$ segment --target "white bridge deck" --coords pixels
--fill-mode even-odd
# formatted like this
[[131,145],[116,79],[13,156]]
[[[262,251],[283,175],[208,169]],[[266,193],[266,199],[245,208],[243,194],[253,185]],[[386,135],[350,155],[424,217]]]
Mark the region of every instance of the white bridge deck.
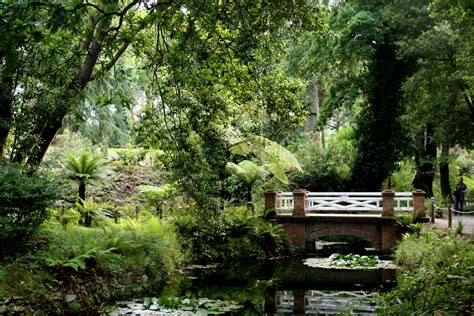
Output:
[[[335,212],[346,213],[381,213],[383,205],[382,192],[307,192],[305,199],[305,211],[307,215],[319,213]],[[278,214],[291,214],[294,206],[294,198],[292,192],[282,192],[277,194],[275,208]],[[394,211],[413,211],[413,197],[412,192],[396,192],[394,199]]]

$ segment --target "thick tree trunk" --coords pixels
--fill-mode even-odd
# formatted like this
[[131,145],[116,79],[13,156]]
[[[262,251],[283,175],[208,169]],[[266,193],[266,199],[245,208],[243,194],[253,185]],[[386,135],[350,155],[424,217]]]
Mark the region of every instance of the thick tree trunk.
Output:
[[444,198],[448,198],[451,202],[452,200],[451,188],[449,178],[449,148],[450,150],[449,142],[449,138],[445,136],[442,142],[441,146],[440,167],[439,165],[440,175],[440,183],[441,193]]
[[307,89],[307,95],[310,101],[310,114],[305,124],[304,130],[322,149],[325,146],[324,141],[324,131],[314,131],[314,127],[317,121],[322,100],[323,95],[320,89],[314,83],[310,83]]
[[61,129],[63,122],[63,120],[66,114],[62,113],[54,117],[43,130],[40,135],[40,142],[37,149],[32,153],[29,156],[27,163],[32,166],[38,166],[41,162],[57,132],[57,131]]
[[434,139],[434,129],[432,124],[428,124],[425,131],[417,136],[416,141],[416,152],[415,156],[416,172],[415,178],[414,178],[412,183],[415,188],[424,190],[429,197],[433,197],[433,182],[435,174],[436,145]]
[[[99,24],[91,20],[91,25],[97,25],[96,31],[92,39],[87,39],[86,51],[86,55],[75,76],[74,80],[70,83],[66,92],[62,95],[58,97],[56,104],[56,110],[52,112],[46,124],[38,129],[39,139],[36,150],[31,146],[22,152],[27,154],[27,163],[33,166],[39,165],[56,134],[62,127],[64,118],[67,115],[74,100],[86,86],[91,81],[95,79],[94,68],[103,49],[102,45],[108,34],[106,30],[110,33],[110,18],[105,18],[101,17]],[[107,71],[112,68],[117,61],[123,54],[126,50],[132,39],[130,38],[128,42],[123,43],[109,62],[103,67],[103,71]],[[127,7],[129,9],[135,5],[139,1],[132,1]],[[20,160],[24,161],[23,154]]]
[[[78,203],[82,206],[84,206],[84,204],[83,202],[86,198],[86,184],[83,182],[82,181],[79,185],[79,199]],[[89,227],[92,225],[92,214],[87,210],[83,210],[85,211],[84,218],[84,226]]]

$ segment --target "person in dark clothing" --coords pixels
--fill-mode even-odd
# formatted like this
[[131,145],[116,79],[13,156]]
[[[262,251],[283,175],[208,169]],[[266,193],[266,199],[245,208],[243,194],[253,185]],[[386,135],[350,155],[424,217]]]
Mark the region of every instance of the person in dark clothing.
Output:
[[465,183],[464,184],[463,179],[461,176],[456,186],[455,193],[454,191],[455,199],[455,210],[462,212],[463,212],[464,208],[464,200],[465,194],[467,191],[467,187]]

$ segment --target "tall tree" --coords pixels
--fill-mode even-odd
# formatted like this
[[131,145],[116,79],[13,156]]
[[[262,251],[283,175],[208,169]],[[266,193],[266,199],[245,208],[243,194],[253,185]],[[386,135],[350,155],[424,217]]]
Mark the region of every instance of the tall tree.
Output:
[[299,96],[305,89],[298,81],[286,77],[280,70],[275,59],[278,53],[280,30],[290,25],[299,26],[303,21],[306,11],[300,11],[304,2],[295,2],[297,7],[279,6],[278,1],[249,1],[227,4],[205,9],[210,11],[188,10],[170,21],[170,27],[155,29],[156,42],[146,50],[147,60],[153,81],[147,100],[142,127],[150,145],[164,149],[172,159],[167,162],[167,167],[173,171],[171,176],[200,206],[210,211],[219,209],[223,204],[226,193],[225,181],[229,174],[225,164],[229,161],[240,161],[231,150],[233,143],[227,140],[229,131],[237,130],[244,135],[252,133],[282,139],[287,132],[305,120],[299,113],[301,108]]
[[[49,1],[22,2],[26,9],[40,7],[43,11],[27,10],[27,17],[20,24],[36,13],[39,17],[34,26],[44,34],[38,46],[33,49],[30,40],[21,47],[15,45],[9,50],[16,54],[25,53],[11,65],[28,64],[29,74],[21,73],[14,88],[10,83],[13,76],[5,72],[7,92],[1,96],[11,97],[16,90],[12,104],[2,102],[2,126],[9,126],[11,120],[14,125],[14,130],[3,128],[0,138],[2,150],[7,142],[5,134],[13,134],[10,155],[11,160],[26,162],[32,165],[39,164],[57,131],[61,128],[65,116],[76,107],[88,83],[108,73],[129,47],[139,55],[151,41],[145,37],[151,35],[160,55],[153,59],[151,67],[162,67],[176,66],[183,74],[187,69],[187,79],[183,81],[183,77],[175,77],[177,84],[200,80],[208,81],[205,76],[193,76],[202,70],[190,66],[200,63],[212,77],[225,70],[213,67],[220,64],[208,56],[223,56],[231,51],[247,63],[252,63],[255,59],[256,44],[263,38],[267,38],[277,30],[290,24],[299,25],[304,12],[311,9],[311,2],[303,0],[293,1],[290,5],[285,1],[254,1],[206,2],[190,0],[184,1],[160,1],[130,0],[126,1],[110,0],[63,2],[54,2],[54,10],[50,10]],[[9,17],[7,13],[16,11],[15,3],[3,2],[1,12],[3,21],[12,31],[6,34],[13,36],[17,19]],[[210,39],[218,39],[220,46],[209,46]],[[9,61],[2,56],[2,63]],[[211,49],[218,49],[217,54]],[[260,71],[256,67],[252,71]]]
[[[474,63],[472,59],[474,40],[473,13],[473,5],[466,1],[455,2],[440,0],[433,0],[426,8],[425,16],[429,21],[429,27],[407,39],[401,42],[400,49],[401,58],[411,58],[417,60],[417,71],[406,80],[404,87],[405,97],[408,110],[407,119],[417,123],[421,128],[416,129],[418,134],[425,133],[424,159],[419,160],[417,177],[414,183],[422,187],[433,180],[435,151],[433,147],[433,143],[441,147],[439,160],[440,184],[442,196],[451,198],[449,175],[450,147],[457,145],[468,148],[472,148],[474,137],[474,109],[472,103],[472,91]],[[418,150],[424,142],[418,142]],[[425,181],[417,182],[425,176]]]

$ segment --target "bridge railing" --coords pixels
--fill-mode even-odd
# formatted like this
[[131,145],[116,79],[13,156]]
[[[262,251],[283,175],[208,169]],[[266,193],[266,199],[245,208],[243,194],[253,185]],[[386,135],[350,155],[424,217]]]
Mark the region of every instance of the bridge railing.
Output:
[[424,191],[418,190],[411,192],[395,192],[390,190],[386,190],[382,192],[309,192],[305,190],[298,190],[294,192],[286,192],[272,191],[265,193],[265,207],[268,209],[274,209],[278,215],[293,215],[302,216],[320,213],[382,213],[383,216],[392,216],[394,212],[401,211],[411,211],[424,212]]

